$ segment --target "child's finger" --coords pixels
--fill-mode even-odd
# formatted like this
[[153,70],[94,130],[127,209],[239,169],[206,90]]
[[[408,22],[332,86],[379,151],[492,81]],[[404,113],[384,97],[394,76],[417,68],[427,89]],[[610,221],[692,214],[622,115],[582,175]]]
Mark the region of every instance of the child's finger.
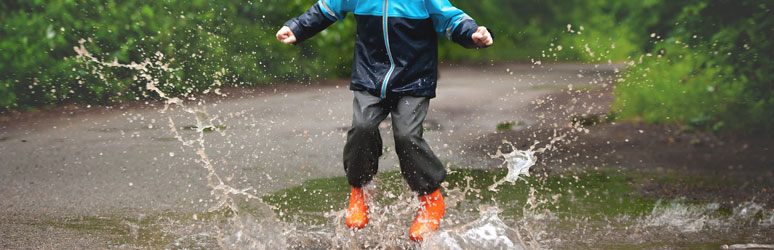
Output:
[[493,43],[493,39],[491,35],[488,31],[489,30],[484,29],[484,32],[481,39],[484,44],[488,46],[492,44]]
[[286,33],[285,30],[281,30],[277,32],[276,37],[277,39],[281,41],[288,37],[287,31]]
[[294,43],[296,40],[295,36],[289,36],[283,40],[282,41],[283,43],[288,44]]
[[477,29],[476,33],[478,33],[482,35],[486,35],[484,34],[487,33],[487,29],[485,28],[487,27],[481,26]]

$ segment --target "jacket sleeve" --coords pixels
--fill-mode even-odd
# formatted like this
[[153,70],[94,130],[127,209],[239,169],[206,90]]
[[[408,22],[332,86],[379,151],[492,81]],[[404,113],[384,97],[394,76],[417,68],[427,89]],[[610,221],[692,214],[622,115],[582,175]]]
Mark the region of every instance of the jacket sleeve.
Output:
[[300,43],[325,29],[336,21],[341,20],[346,16],[347,12],[352,10],[354,5],[354,0],[320,0],[312,6],[306,12],[299,16],[291,19],[285,22],[284,26],[288,26],[296,37],[296,41],[294,44]]
[[[426,6],[434,25],[435,31],[448,39],[461,45],[466,48],[483,48],[475,44],[472,39],[472,35],[477,29],[479,27],[473,19],[462,11],[451,5],[450,0],[425,0]],[[494,37],[490,29],[489,31],[493,39]]]

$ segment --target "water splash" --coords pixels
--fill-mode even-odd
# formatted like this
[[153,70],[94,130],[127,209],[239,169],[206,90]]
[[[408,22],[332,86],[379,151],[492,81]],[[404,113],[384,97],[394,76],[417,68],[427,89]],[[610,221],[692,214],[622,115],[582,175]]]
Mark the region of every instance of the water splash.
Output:
[[209,211],[214,211],[225,208],[238,213],[238,209],[230,195],[242,195],[250,199],[261,200],[249,191],[253,191],[252,187],[242,189],[238,189],[230,186],[225,183],[215,170],[212,162],[206,152],[206,147],[204,137],[204,130],[210,130],[214,131],[216,127],[212,123],[217,117],[210,118],[209,114],[203,108],[191,107],[185,104],[182,99],[175,97],[170,97],[158,87],[160,80],[151,73],[155,70],[165,72],[173,72],[180,69],[170,67],[169,63],[163,62],[164,58],[163,53],[159,52],[155,53],[157,60],[153,61],[148,59],[141,63],[132,62],[128,64],[119,63],[116,58],[113,62],[105,62],[95,57],[85,48],[84,43],[87,41],[82,39],[74,49],[77,55],[76,57],[86,64],[93,63],[98,67],[93,71],[99,74],[101,79],[106,79],[102,73],[102,68],[117,67],[130,69],[138,72],[139,77],[146,81],[146,89],[155,93],[164,100],[165,108],[161,111],[164,112],[172,105],[176,105],[186,112],[194,115],[196,122],[196,131],[198,135],[196,138],[189,140],[185,139],[178,131],[172,116],[168,117],[170,130],[174,134],[175,138],[185,146],[193,148],[199,157],[199,161],[208,172],[207,179],[207,185],[212,189],[211,194],[216,197],[219,201],[216,205],[210,208]]
[[658,201],[650,214],[643,218],[643,224],[647,227],[664,227],[681,232],[698,232],[705,228],[706,225],[711,223],[715,224],[718,223],[707,214],[717,211],[720,206],[716,203],[712,203],[705,206],[689,206],[674,202],[665,205],[661,205],[661,201]]
[[446,249],[530,249],[535,247],[526,244],[518,231],[508,226],[500,219],[498,215],[501,211],[496,207],[481,207],[481,217],[473,222],[463,225],[447,229],[440,230],[429,235],[426,241],[422,243],[421,249],[425,250]]
[[761,205],[753,201],[749,202],[746,202],[733,209],[733,217],[742,220],[747,220],[751,219],[760,214],[764,214],[764,207]]
[[[553,148],[555,143],[564,139],[569,134],[565,133],[560,135],[559,136],[555,130],[553,135],[548,143],[544,147],[537,149],[534,148],[541,142],[536,140],[530,148],[526,150],[518,150],[511,142],[503,141],[503,143],[509,145],[512,151],[509,153],[503,153],[499,149],[495,154],[490,157],[495,158],[503,158],[508,170],[508,174],[503,178],[495,182],[495,183],[488,187],[489,190],[496,192],[498,187],[506,182],[513,184],[518,180],[520,175],[530,176],[529,172],[530,168],[536,164],[537,160],[535,153],[542,153]],[[577,130],[572,130],[568,133],[574,133],[572,132]]]
[[265,218],[261,220],[257,219],[248,213],[242,213],[229,219],[229,223],[226,223],[224,227],[219,230],[219,234],[217,238],[219,246],[224,249],[275,249],[279,250],[286,249],[287,243],[284,236],[285,232],[284,227],[271,222],[267,222]]
[[[238,189],[227,184],[215,169],[212,159],[208,156],[205,141],[205,131],[218,131],[213,123],[218,117],[211,117],[204,108],[186,105],[181,98],[170,96],[158,87],[161,82],[160,77],[154,75],[154,72],[174,72],[180,69],[170,67],[169,63],[165,61],[163,53],[155,52],[153,61],[149,58],[140,63],[132,62],[125,64],[119,63],[117,59],[112,62],[106,62],[99,59],[89,52],[84,45],[87,40],[82,39],[74,49],[77,58],[87,68],[92,67],[92,72],[98,75],[100,79],[108,81],[103,71],[106,68],[126,68],[134,71],[138,74],[134,81],[144,80],[146,89],[156,94],[163,99],[165,105],[161,112],[165,112],[173,105],[180,108],[185,112],[193,115],[196,122],[195,129],[197,136],[191,139],[186,139],[178,130],[172,116],[168,117],[169,127],[175,138],[184,146],[193,149],[198,157],[197,161],[207,172],[207,185],[211,190],[211,194],[217,202],[207,210],[211,212],[222,211],[226,214],[232,214],[222,228],[218,227],[217,238],[220,247],[226,249],[283,249],[286,245],[282,236],[281,227],[275,226],[281,223],[272,212],[264,213],[261,220],[257,220],[248,213],[241,213],[233,196],[237,195],[243,197],[247,201],[258,201],[258,208],[273,208],[263,202],[256,194],[256,190],[252,187]],[[219,81],[212,86],[217,87],[221,85]],[[214,89],[215,94],[219,93],[219,89]],[[222,72],[215,72],[216,76]]]
[[535,164],[537,160],[535,156],[535,152],[527,150],[526,151],[518,150],[514,149],[511,153],[504,154],[499,151],[497,152],[496,156],[500,156],[503,157],[508,169],[508,174],[503,178],[496,182],[492,185],[487,188],[492,191],[497,191],[496,187],[506,182],[513,183],[518,180],[520,175],[529,176],[529,172],[530,168]]

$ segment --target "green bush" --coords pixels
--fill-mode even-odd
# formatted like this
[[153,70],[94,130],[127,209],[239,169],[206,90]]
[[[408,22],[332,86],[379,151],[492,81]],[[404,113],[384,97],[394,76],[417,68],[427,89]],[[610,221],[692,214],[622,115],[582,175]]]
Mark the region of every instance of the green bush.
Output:
[[774,55],[774,42],[770,41],[774,34],[774,16],[770,14],[774,4],[770,1],[738,1],[717,0],[704,2],[696,2],[684,7],[670,30],[664,30],[663,37],[652,42],[651,55],[627,71],[615,90],[616,102],[613,107],[624,118],[641,117],[644,121],[654,123],[673,123],[684,124],[689,128],[697,128],[707,130],[723,130],[728,129],[756,133],[774,134],[774,62],[770,55]]
[[30,1],[2,1],[0,40],[0,109],[20,109],[42,107],[65,102],[108,103],[150,97],[154,94],[145,92],[144,82],[133,80],[137,72],[120,68],[102,68],[97,75],[96,65],[86,65],[76,60],[73,48],[82,40],[86,49],[102,60],[109,62],[115,60],[124,64],[152,59],[170,63],[171,67],[180,69],[173,73],[156,72],[164,90],[174,95],[200,92],[211,87],[217,80],[227,86],[251,86],[259,84],[307,80],[320,77],[344,76],[351,61],[346,59],[351,52],[353,44],[339,42],[351,40],[354,35],[354,21],[348,21],[333,27],[313,41],[297,46],[285,46],[274,41],[274,33],[284,21],[309,7],[311,1],[288,1],[269,0],[250,2],[234,0],[222,1],[188,0],[143,1],[139,0],[113,1],[86,0]]

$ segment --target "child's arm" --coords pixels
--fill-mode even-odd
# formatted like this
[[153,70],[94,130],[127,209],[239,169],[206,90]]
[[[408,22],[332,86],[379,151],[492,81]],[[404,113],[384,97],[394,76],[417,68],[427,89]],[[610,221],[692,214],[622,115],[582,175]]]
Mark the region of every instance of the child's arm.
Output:
[[426,0],[426,7],[432,19],[436,32],[449,39],[467,48],[484,48],[492,45],[493,41],[493,36],[487,28],[477,25],[474,20],[462,11],[456,8],[447,0]]
[[307,11],[298,17],[288,20],[281,29],[277,32],[276,36],[279,41],[286,44],[299,43],[313,36],[326,28],[338,20],[342,19],[346,16],[347,12],[354,8],[354,0],[320,0]]

